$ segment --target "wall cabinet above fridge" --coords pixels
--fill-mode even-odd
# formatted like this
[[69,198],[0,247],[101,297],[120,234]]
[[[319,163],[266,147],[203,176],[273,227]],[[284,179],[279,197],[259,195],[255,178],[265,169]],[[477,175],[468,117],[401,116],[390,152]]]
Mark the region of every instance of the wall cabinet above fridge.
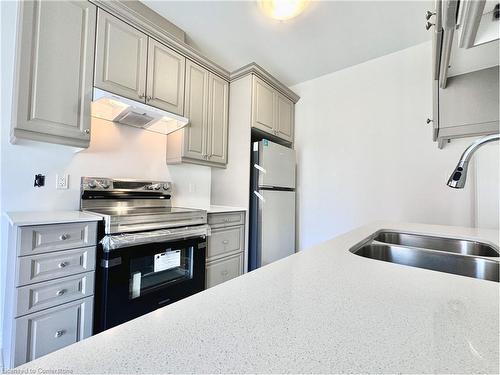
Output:
[[434,11],[427,14],[427,28],[433,32],[433,86],[432,90],[433,102],[433,116],[426,121],[433,124],[433,140],[438,142],[440,148],[452,139],[499,133],[499,84],[498,67],[500,63],[499,46],[499,39],[500,22],[492,1],[481,0],[473,1],[437,0]]

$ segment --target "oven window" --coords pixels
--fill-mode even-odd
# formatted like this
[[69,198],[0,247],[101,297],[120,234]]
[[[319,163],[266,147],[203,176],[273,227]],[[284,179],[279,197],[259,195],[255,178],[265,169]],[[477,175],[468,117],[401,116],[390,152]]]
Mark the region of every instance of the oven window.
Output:
[[158,252],[152,255],[130,258],[129,293],[129,298],[133,299],[145,294],[152,292],[171,284],[188,280],[193,278],[193,257],[194,249],[192,246],[183,248],[168,248],[158,248]]

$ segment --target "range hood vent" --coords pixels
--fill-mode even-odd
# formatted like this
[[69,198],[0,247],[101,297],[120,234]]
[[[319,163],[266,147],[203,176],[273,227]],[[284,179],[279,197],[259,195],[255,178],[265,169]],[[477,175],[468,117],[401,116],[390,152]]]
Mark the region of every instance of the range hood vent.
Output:
[[189,120],[184,117],[162,110],[147,105],[94,87],[93,96],[93,100],[91,106],[91,113],[92,117],[98,118],[162,134],[169,134],[184,127],[189,124]]

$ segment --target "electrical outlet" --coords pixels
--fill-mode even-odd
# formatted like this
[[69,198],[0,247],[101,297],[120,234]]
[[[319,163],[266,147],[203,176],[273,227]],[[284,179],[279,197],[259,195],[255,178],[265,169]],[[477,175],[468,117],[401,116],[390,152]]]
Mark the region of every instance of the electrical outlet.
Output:
[[63,174],[61,175],[56,175],[56,189],[68,189],[69,181],[69,175],[67,174]]

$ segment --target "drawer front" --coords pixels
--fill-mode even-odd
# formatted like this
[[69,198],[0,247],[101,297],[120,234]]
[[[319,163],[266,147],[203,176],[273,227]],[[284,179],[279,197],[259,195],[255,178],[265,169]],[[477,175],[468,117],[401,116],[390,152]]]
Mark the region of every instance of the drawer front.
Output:
[[227,257],[221,259],[207,264],[206,269],[206,287],[209,288],[239,276],[243,273],[244,253],[241,253]]
[[18,366],[22,364],[35,359],[59,349],[91,336],[92,330],[92,321],[93,297],[89,297],[84,299],[15,319],[16,334],[14,366]]
[[96,240],[97,222],[84,222],[80,223],[57,224],[23,227],[19,227],[19,255],[21,256],[37,254],[61,250],[93,246],[96,244]]
[[67,277],[51,281],[44,282],[18,288],[17,291],[17,309],[16,316],[20,316],[56,306],[79,299],[94,295],[94,272],[88,272],[86,273]]
[[38,282],[44,281],[94,270],[95,266],[95,247],[89,247],[78,249],[45,254],[18,258],[18,275],[17,286],[21,286]]
[[244,226],[240,226],[224,228],[214,229],[208,239],[207,259],[216,258],[233,253],[244,251]]
[[240,225],[243,225],[245,220],[245,212],[232,212],[228,213],[208,214],[208,223],[211,227],[215,228],[220,227]]

